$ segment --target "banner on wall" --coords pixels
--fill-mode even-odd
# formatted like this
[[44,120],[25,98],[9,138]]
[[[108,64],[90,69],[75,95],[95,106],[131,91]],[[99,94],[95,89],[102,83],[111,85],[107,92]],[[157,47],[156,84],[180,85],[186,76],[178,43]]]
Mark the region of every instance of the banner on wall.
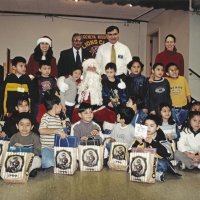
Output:
[[87,49],[92,55],[92,57],[95,57],[96,55],[97,50],[99,46],[107,42],[108,40],[106,39],[106,35],[104,34],[81,34],[82,38],[83,45],[82,45],[84,49]]

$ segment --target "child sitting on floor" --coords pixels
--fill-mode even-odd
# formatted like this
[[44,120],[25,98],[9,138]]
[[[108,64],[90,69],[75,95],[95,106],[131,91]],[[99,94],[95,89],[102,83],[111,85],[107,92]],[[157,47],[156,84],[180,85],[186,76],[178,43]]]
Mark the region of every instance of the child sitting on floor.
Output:
[[41,153],[41,145],[39,136],[33,132],[32,133],[33,126],[34,128],[32,117],[30,114],[31,113],[24,112],[19,114],[16,120],[16,126],[18,130],[18,132],[11,137],[10,142],[10,146],[15,146],[19,147],[28,146],[33,147],[33,151],[34,155],[33,161],[29,171],[30,172],[29,176],[31,177],[35,177],[37,174],[37,169],[41,167],[41,158],[39,157]]

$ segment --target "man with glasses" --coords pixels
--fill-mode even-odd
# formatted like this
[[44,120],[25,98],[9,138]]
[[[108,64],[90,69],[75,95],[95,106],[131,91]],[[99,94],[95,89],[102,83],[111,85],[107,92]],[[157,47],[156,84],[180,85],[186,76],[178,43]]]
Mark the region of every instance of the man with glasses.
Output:
[[72,37],[72,48],[61,51],[60,56],[58,63],[58,75],[59,77],[62,76],[70,75],[75,67],[81,67],[83,61],[91,57],[90,53],[86,50],[82,48],[82,39],[80,34],[79,33],[75,33]]
[[96,57],[97,61],[99,64],[100,65],[102,74],[105,74],[105,67],[107,63],[112,62],[116,64],[117,68],[116,76],[123,76],[123,74],[127,75],[127,65],[132,59],[131,53],[128,47],[118,41],[119,39],[119,28],[116,26],[109,26],[106,30],[106,36],[108,40],[108,42],[100,46],[98,49]]

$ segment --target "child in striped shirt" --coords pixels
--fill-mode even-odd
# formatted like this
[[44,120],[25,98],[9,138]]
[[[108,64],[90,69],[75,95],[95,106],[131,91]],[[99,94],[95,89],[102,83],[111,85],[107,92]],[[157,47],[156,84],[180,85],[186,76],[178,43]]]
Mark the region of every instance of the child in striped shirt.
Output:
[[54,149],[53,151],[54,143],[54,138],[55,134],[60,134],[61,138],[65,138],[65,134],[63,130],[62,120],[60,119],[59,114],[61,113],[62,107],[61,102],[58,96],[54,95],[53,96],[49,95],[45,95],[44,104],[46,108],[47,112],[43,115],[39,128],[40,136],[42,147],[41,153],[42,157],[42,168],[47,168],[54,167],[55,163],[54,158]]

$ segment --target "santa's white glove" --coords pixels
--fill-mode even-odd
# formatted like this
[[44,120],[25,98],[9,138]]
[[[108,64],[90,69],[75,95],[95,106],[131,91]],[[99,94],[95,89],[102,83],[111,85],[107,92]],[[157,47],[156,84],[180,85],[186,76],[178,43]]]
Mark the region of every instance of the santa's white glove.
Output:
[[126,84],[124,83],[122,79],[120,79],[120,83],[118,84],[118,88],[121,89],[125,89],[126,88]]
[[66,77],[63,76],[59,77],[57,81],[57,85],[61,93],[62,91],[63,93],[67,91],[69,87],[68,84],[65,83],[65,78]]

